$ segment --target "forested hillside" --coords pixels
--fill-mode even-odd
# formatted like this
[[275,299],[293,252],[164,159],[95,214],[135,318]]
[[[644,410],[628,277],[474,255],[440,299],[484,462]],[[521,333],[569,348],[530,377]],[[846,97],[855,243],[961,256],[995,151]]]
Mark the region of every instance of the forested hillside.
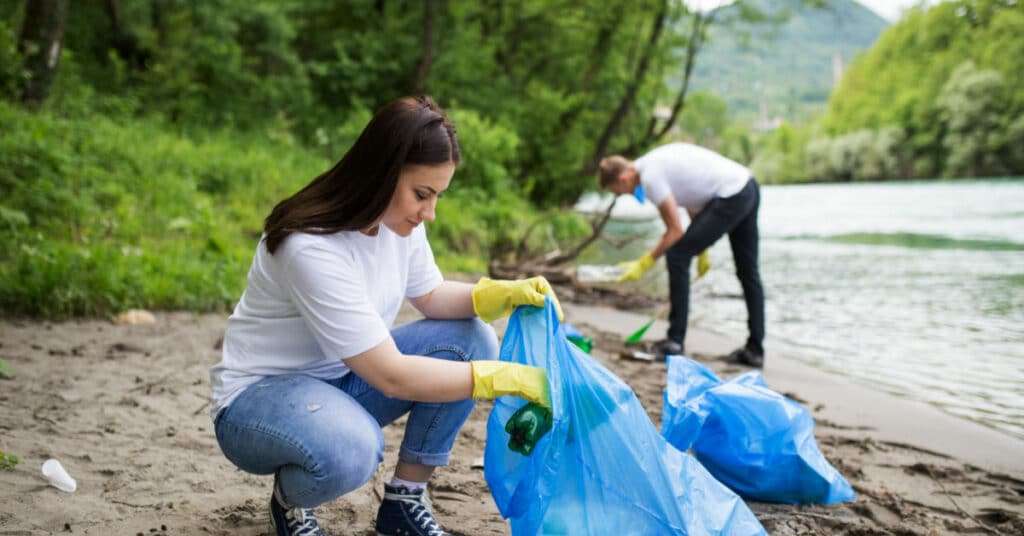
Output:
[[808,148],[809,160],[824,163],[827,159],[815,155],[832,154],[828,164],[812,168],[812,175],[822,178],[947,177],[999,176],[1024,172],[1024,4],[1013,0],[978,0],[940,3],[926,12],[913,11],[882,36],[876,46],[852,65],[831,98],[822,125],[827,138],[816,138]]
[[758,0],[755,4],[767,14],[782,18],[782,22],[773,25],[744,23],[728,24],[747,6],[731,5],[719,8],[716,17],[720,23],[710,28],[702,57],[695,70],[693,84],[695,90],[711,92],[726,102],[731,120],[749,124],[758,118],[763,102],[767,117],[778,117],[790,123],[802,123],[823,112],[834,84],[833,59],[837,53],[843,65],[848,64],[856,54],[869,48],[887,26],[886,21],[854,0],[835,0],[822,7],[810,6],[798,0]]
[[784,125],[760,143],[753,165],[758,176],[772,182],[874,180],[950,177],[986,177],[1024,174],[1024,5],[1016,0],[947,0],[927,9],[913,9],[883,34],[872,48],[854,60],[831,95],[826,113],[810,126]]

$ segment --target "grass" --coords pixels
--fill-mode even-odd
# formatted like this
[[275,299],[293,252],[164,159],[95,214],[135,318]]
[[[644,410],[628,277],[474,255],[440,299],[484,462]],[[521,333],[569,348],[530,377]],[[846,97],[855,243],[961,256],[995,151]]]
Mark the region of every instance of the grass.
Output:
[[[67,117],[50,112],[34,112],[0,101],[0,226],[8,240],[0,256],[0,309],[9,314],[52,317],[108,315],[130,308],[224,311],[231,308],[244,288],[245,278],[265,217],[276,202],[301,187],[333,163],[323,155],[303,147],[282,132],[191,131],[185,134],[155,119],[115,118],[98,115]],[[443,271],[484,272],[491,251],[516,241],[526,223],[542,216],[514,192],[491,194],[472,188],[459,189],[459,175],[438,208],[439,219],[428,227],[437,260]],[[565,237],[585,231],[575,216],[565,214],[552,218],[547,236]]]
[[0,469],[12,469],[21,461],[21,457],[17,455],[0,451]]
[[262,216],[275,201],[320,172],[328,163],[298,147],[224,133],[208,133],[198,138],[181,136],[153,121],[137,120],[118,122],[101,117],[69,119],[41,113],[33,114],[0,102],[0,123],[13,127],[0,129],[0,224],[14,242],[0,254],[0,306],[7,312],[49,316],[105,314],[129,307],[209,310],[227,307],[239,295],[249,257],[258,238]]

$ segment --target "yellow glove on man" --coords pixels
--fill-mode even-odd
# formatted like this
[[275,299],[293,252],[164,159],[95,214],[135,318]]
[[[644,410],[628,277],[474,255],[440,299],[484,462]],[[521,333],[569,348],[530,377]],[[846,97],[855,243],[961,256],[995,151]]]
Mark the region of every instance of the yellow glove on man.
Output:
[[697,260],[697,278],[703,277],[710,269],[712,265],[708,254],[707,249],[698,255]]
[[648,252],[634,261],[619,263],[618,266],[627,270],[617,281],[620,282],[630,281],[639,279],[644,273],[652,267],[655,261]]
[[546,371],[542,368],[500,361],[485,361],[471,361],[473,380],[473,398],[493,399],[501,396],[510,394],[538,404],[551,410],[551,403]]
[[560,304],[552,288],[543,276],[537,276],[532,278],[520,280],[493,280],[489,278],[482,278],[475,286],[472,292],[472,299],[475,312],[481,319],[487,322],[509,315],[517,305],[530,305],[540,307],[545,306],[545,296],[550,296],[556,309],[559,320],[564,319]]

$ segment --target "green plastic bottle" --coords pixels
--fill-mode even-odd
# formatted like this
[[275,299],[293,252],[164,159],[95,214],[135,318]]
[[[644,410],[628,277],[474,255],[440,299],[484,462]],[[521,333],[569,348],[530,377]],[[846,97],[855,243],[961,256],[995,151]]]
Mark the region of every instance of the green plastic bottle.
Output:
[[594,343],[592,338],[583,336],[568,335],[566,338],[572,343],[581,349],[588,354],[590,354]]
[[515,412],[506,423],[505,430],[510,436],[508,447],[512,450],[527,456],[531,454],[537,443],[552,427],[552,415],[550,410],[534,403],[528,403]]

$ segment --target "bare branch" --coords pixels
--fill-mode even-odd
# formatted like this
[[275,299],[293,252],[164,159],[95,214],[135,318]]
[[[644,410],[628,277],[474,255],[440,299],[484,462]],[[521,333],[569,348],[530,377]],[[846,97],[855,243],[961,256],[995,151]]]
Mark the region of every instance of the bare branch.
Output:
[[574,260],[582,251],[599,238],[605,226],[610,219],[612,211],[617,202],[618,198],[616,196],[612,201],[602,216],[595,222],[591,222],[592,230],[591,235],[564,254],[546,260],[544,264],[548,266],[556,266]]

